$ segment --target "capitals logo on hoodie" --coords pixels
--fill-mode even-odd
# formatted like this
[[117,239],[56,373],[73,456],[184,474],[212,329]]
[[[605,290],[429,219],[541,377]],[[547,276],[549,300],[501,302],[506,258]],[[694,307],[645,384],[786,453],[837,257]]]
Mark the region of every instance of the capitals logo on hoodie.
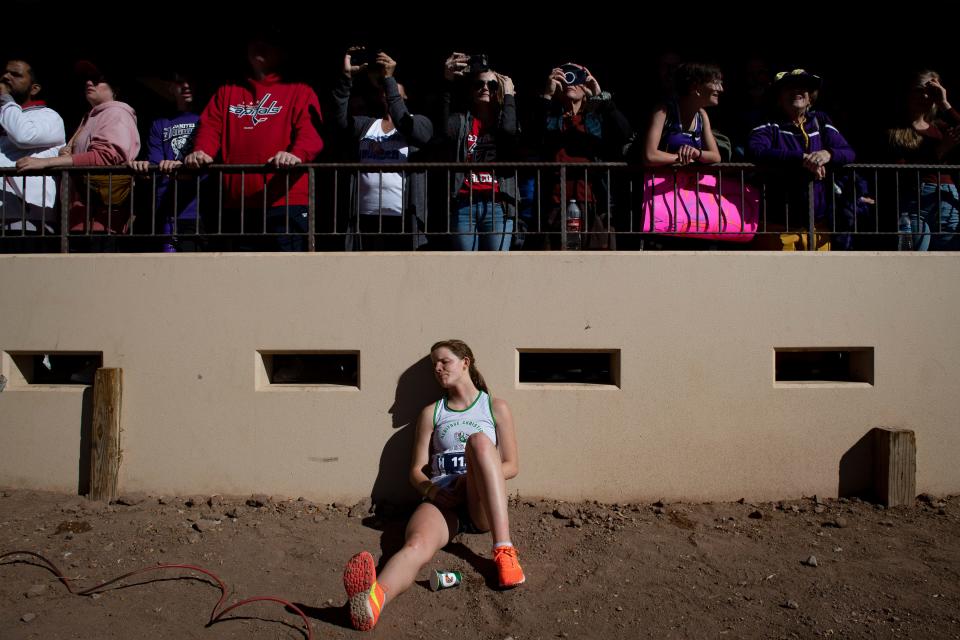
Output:
[[257,102],[244,103],[230,106],[228,111],[241,120],[246,117],[249,117],[253,127],[263,122],[270,116],[280,113],[283,107],[277,105],[277,101],[274,100],[267,104],[273,94],[267,93]]

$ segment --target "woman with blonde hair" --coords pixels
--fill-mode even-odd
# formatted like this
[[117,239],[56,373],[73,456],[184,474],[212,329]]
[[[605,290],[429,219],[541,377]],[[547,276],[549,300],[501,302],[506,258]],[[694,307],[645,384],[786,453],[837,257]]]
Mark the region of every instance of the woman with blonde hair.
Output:
[[[897,162],[909,164],[954,164],[960,161],[958,146],[960,142],[960,113],[952,107],[947,98],[947,93],[936,70],[923,70],[912,75],[906,102],[905,126],[889,130],[888,137],[890,150]],[[912,172],[899,182],[901,196],[900,217],[901,249],[924,250],[960,250],[957,233],[960,216],[957,185],[953,174],[934,170],[926,170],[918,174]],[[919,181],[919,198],[916,190]]]
[[444,393],[443,397],[423,409],[418,418],[409,476],[410,482],[424,497],[407,524],[404,547],[390,558],[378,576],[375,563],[370,553],[362,551],[348,561],[343,575],[352,625],[359,630],[371,630],[376,624],[384,606],[411,586],[421,568],[458,533],[490,533],[501,588],[515,587],[526,581],[510,533],[505,482],[517,475],[519,466],[517,446],[512,415],[505,401],[490,396],[470,347],[460,340],[445,340],[432,345],[430,352],[435,377]]

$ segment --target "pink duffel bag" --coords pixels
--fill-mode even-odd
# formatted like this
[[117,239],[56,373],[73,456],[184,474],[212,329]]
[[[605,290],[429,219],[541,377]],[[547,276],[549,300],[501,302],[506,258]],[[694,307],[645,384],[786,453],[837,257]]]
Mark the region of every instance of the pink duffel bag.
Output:
[[759,209],[759,195],[756,189],[746,183],[742,188],[739,174],[724,175],[722,181],[722,193],[718,193],[718,176],[711,174],[682,174],[647,174],[645,178],[642,209],[643,213],[643,231],[665,235],[734,242],[748,242],[753,239],[758,227]]

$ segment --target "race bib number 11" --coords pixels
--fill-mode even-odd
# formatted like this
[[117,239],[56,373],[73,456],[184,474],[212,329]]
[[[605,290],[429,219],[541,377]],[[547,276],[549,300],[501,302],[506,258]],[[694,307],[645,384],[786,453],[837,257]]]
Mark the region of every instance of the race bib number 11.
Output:
[[460,474],[466,472],[466,464],[465,453],[461,452],[444,453],[440,460],[440,471],[444,474]]

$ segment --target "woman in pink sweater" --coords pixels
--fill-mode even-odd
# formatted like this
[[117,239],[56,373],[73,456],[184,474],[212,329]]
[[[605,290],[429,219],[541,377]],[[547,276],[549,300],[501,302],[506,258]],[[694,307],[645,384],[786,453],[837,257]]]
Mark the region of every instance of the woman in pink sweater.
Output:
[[[20,171],[33,171],[76,166],[104,167],[124,165],[137,157],[141,144],[133,108],[117,100],[115,89],[106,76],[88,61],[76,64],[77,73],[84,79],[85,97],[91,108],[72,137],[55,158],[23,158],[16,164]],[[99,174],[86,176],[86,180],[76,180],[75,201],[71,207],[70,231],[120,233],[127,233],[132,217],[129,211],[121,210],[121,206],[129,198],[132,182],[130,175]],[[89,204],[90,227],[86,227]],[[88,184],[90,197],[87,203]]]

